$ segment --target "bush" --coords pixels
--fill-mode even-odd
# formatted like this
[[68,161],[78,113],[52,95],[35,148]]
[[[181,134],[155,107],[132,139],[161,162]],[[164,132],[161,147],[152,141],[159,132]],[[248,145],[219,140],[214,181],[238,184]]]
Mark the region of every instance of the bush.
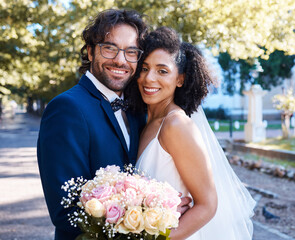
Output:
[[209,108],[205,108],[203,109],[205,113],[207,118],[210,119],[212,119],[225,120],[229,118],[229,116],[227,112],[227,110],[226,110],[220,106],[216,109]]

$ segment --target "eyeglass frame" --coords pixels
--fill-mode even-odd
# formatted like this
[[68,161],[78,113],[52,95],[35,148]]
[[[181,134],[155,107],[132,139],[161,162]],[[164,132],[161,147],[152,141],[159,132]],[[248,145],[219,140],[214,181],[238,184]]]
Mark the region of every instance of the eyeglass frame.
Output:
[[[125,60],[131,63],[137,63],[140,59],[142,55],[145,52],[142,50],[137,48],[131,47],[125,48],[127,49],[122,49],[113,44],[107,43],[97,43],[96,46],[97,44],[100,48],[100,52],[103,57],[107,59],[115,59],[118,55],[120,51],[123,51],[124,52],[124,56]],[[111,58],[107,57],[105,57],[102,53],[102,46],[106,46],[104,45],[109,45],[114,47],[117,48],[117,52],[115,56]],[[129,49],[134,49],[138,51],[139,52],[139,56],[137,60],[135,61],[131,61],[127,60],[126,55],[126,50]]]

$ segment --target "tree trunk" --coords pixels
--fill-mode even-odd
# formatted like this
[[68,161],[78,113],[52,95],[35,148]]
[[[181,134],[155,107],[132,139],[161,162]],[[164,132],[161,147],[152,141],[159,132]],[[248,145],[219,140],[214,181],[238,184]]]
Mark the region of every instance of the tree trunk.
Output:
[[290,117],[292,117],[288,114],[286,114],[282,113],[281,116],[282,124],[282,128],[283,138],[287,139],[288,138],[290,137]]
[[27,112],[29,113],[33,113],[33,101],[32,97],[28,97],[27,100]]
[[0,121],[2,118],[2,109],[3,111],[2,106],[2,96],[0,96]]
[[37,100],[39,101],[39,105],[40,105],[37,111],[38,111],[38,115],[41,116],[42,116],[43,113],[45,108],[45,102],[41,99]]

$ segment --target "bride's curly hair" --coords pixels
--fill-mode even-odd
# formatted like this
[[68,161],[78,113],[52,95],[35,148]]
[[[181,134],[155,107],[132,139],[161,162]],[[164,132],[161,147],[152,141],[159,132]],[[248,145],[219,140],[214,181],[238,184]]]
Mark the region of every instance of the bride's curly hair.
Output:
[[[175,61],[179,74],[185,74],[184,82],[182,86],[175,89],[174,102],[179,106],[190,116],[198,107],[209,92],[208,87],[213,83],[213,79],[210,73],[205,60],[200,50],[196,47],[186,42],[181,42],[176,31],[167,27],[160,27],[148,35],[144,43],[144,53],[138,64],[138,67],[135,76],[135,80],[139,77],[141,70],[143,61],[145,60],[150,53],[157,49],[162,49],[174,56]],[[125,94],[126,98],[128,98],[130,106],[133,110],[141,112],[146,109],[142,99],[137,85],[137,81],[131,81],[131,82],[126,89]]]

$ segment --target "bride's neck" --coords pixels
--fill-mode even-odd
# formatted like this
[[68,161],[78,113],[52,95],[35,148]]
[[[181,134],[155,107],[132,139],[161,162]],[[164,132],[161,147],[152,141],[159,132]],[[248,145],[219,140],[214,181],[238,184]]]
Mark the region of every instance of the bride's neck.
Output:
[[177,108],[177,105],[173,102],[169,102],[171,103],[160,105],[148,105],[147,108],[148,118],[147,123],[148,123],[156,119],[160,119],[164,117],[171,111]]

